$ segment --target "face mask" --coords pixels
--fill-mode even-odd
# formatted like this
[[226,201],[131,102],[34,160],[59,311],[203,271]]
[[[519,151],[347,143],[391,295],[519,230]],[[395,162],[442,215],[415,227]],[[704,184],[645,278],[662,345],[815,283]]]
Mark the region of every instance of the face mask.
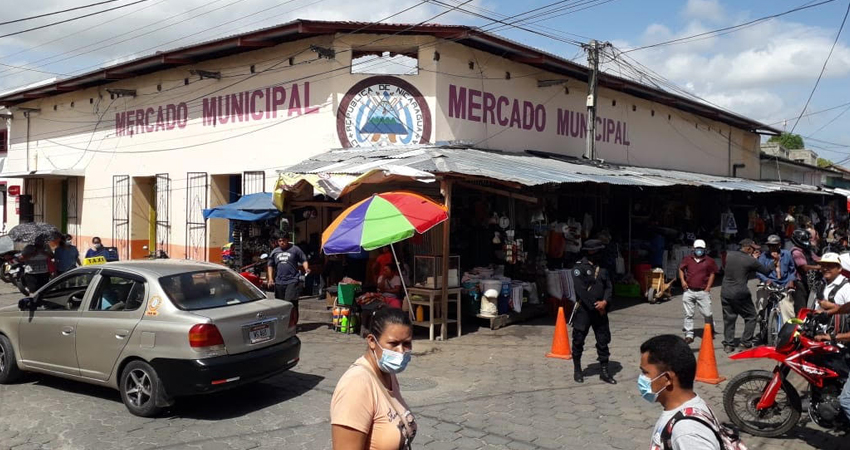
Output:
[[94,248],[97,250],[100,250],[102,248],[102,244],[100,243],[96,243],[98,244],[94,244]]
[[705,249],[696,249],[694,252],[695,256],[698,257],[702,257],[704,256],[706,252]]
[[663,388],[656,392],[652,392],[651,384],[660,377],[664,375],[664,372],[657,377],[653,379],[649,379],[646,375],[641,374],[638,378],[637,384],[641,397],[645,400],[651,403],[655,403],[660,392],[664,390]]
[[411,359],[411,352],[407,351],[403,353],[396,352],[388,349],[382,348],[382,354],[379,359],[374,351],[372,351],[380,370],[386,373],[393,374],[397,374],[403,372]]

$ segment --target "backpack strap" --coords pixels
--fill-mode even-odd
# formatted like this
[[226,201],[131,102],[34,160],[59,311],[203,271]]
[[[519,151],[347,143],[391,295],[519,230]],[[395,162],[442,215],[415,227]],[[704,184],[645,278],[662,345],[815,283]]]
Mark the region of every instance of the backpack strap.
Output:
[[834,300],[837,295],[846,285],[850,284],[850,279],[846,278],[835,288],[831,291],[828,297],[829,302],[834,303]]
[[716,419],[706,417],[698,410],[694,408],[686,408],[677,412],[667,423],[662,430],[661,437],[662,448],[665,450],[673,450],[673,445],[671,439],[674,426],[679,422],[683,420],[694,420],[710,429],[714,434],[721,448],[725,447],[723,439],[721,435],[719,426],[716,422]]

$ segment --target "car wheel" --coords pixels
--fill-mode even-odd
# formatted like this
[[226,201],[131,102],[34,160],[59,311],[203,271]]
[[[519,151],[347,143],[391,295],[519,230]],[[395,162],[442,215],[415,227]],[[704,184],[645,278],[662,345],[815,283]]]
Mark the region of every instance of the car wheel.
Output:
[[15,382],[20,376],[21,372],[17,365],[14,350],[10,341],[6,336],[0,335],[0,384],[7,384]]
[[131,361],[124,369],[121,376],[119,388],[122,400],[125,405],[132,414],[142,417],[153,417],[159,414],[162,410],[157,401],[162,394],[162,387],[159,379],[154,369],[144,361]]

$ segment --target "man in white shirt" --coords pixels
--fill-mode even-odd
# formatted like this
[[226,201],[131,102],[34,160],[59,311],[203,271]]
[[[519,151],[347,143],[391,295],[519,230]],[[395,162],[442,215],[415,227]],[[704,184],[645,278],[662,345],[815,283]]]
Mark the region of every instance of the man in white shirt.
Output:
[[[819,262],[826,286],[818,294],[816,298],[820,307],[825,310],[835,310],[850,302],[850,280],[842,274],[842,267],[841,260],[838,254],[834,253],[825,253]],[[836,315],[834,332],[837,334],[849,331],[850,326],[846,315]]]
[[829,310],[831,305],[841,306],[850,301],[850,280],[842,274],[842,265],[839,255],[835,253],[825,253],[819,262],[826,285],[817,298],[821,307]]
[[703,416],[714,417],[709,407],[693,390],[693,386],[696,372],[696,360],[691,349],[684,339],[674,335],[661,335],[650,339],[641,345],[641,374],[638,380],[638,387],[642,398],[652,403],[658,402],[663,406],[664,411],[653,428],[650,450],[659,450],[671,448],[675,450],[723,450],[714,430],[697,420],[677,420],[669,433],[669,446],[661,439],[665,429],[677,413],[682,412],[688,415],[696,409]]

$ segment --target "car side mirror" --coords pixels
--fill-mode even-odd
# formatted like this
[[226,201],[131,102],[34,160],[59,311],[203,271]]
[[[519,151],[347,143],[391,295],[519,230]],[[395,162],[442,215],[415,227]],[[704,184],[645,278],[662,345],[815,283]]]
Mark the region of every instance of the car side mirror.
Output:
[[32,297],[27,297],[22,299],[18,301],[18,306],[21,311],[34,311],[36,308],[36,302]]

